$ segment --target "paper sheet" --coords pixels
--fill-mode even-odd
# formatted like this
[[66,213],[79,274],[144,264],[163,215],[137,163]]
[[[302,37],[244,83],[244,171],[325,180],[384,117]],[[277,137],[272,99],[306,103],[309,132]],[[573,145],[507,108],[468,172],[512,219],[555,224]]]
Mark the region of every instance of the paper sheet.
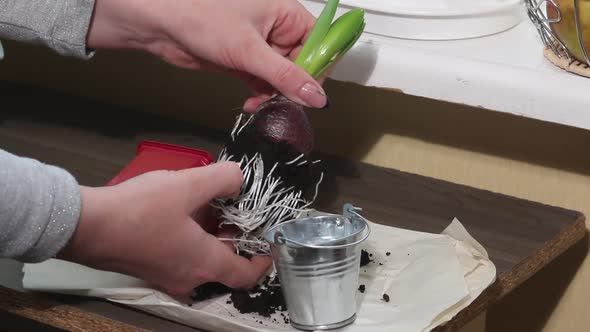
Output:
[[[360,283],[366,285],[366,291],[358,294],[358,308],[357,319],[353,324],[338,330],[349,332],[361,331],[366,332],[392,331],[401,332],[418,332],[427,331],[448,321],[469,304],[487,287],[495,280],[496,270],[483,247],[471,237],[459,221],[455,218],[441,235],[412,231],[371,223],[372,233],[363,246],[372,255],[373,263],[361,268]],[[149,288],[140,280],[115,273],[94,270],[64,261],[52,260],[37,264],[25,264],[23,284],[24,289],[98,297],[119,303],[194,327],[212,331],[296,331],[276,314],[277,322],[253,314],[240,314],[232,305],[226,303],[228,295],[201,302],[189,307],[160,292]],[[384,302],[381,297],[386,292],[390,297],[390,302]]]

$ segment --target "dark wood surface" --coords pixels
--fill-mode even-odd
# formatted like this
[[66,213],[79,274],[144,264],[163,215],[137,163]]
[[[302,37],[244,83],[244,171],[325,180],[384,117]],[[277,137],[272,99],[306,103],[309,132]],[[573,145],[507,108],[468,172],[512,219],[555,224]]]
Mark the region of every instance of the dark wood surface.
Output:
[[[419,231],[441,232],[455,216],[464,224],[467,229],[488,251],[498,270],[498,280],[473,303],[446,326],[445,330],[456,330],[522,283],[586,235],[584,216],[578,212],[528,201],[421,176],[373,166],[327,155],[317,155],[325,162],[327,175],[315,208],[330,212],[339,212],[343,203],[350,202],[363,208],[363,214],[372,221]],[[156,140],[204,149],[216,154],[220,149],[226,134],[158,116],[145,114],[5,83],[1,83],[0,148],[19,155],[31,157],[66,168],[76,176],[82,184],[95,186],[102,185],[115,175],[133,158],[137,144],[144,139]],[[0,309],[29,318],[36,317],[30,311],[65,310],[65,316],[80,322],[84,315],[69,315],[67,309],[77,313],[89,312],[89,323],[104,315],[107,322],[117,322],[111,328],[124,330],[122,323],[153,330],[183,330],[176,324],[123,307],[100,301],[60,296],[51,297],[58,305],[37,308],[31,307],[36,300],[3,289],[0,295],[11,300],[1,302]],[[6,302],[18,302],[17,310]],[[93,323],[87,328],[94,326],[100,331],[100,325]],[[53,325],[63,328],[62,321]],[[6,107],[10,101],[15,103],[13,107]],[[51,326],[51,321],[39,320]]]

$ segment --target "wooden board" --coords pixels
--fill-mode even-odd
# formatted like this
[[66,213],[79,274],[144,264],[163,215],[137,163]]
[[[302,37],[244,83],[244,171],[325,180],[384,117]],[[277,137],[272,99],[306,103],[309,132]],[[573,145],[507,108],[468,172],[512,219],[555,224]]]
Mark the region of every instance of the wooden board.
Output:
[[[440,233],[455,216],[463,223],[468,230],[488,251],[498,270],[498,280],[471,305],[445,326],[445,330],[455,330],[522,283],[586,235],[584,216],[578,212],[519,199],[421,176],[373,166],[327,155],[317,155],[327,165],[327,174],[315,208],[329,212],[340,212],[343,203],[350,202],[364,209],[363,214],[371,221],[415,230]],[[134,112],[7,84],[0,84],[0,96],[3,103],[14,101],[18,107],[9,108],[3,105],[0,117],[0,148],[17,154],[34,158],[64,167],[73,173],[83,185],[101,186],[116,174],[133,158],[137,144],[144,138],[205,149],[217,155],[227,134],[206,129],[157,116]],[[101,324],[113,324],[111,328],[122,330],[121,323],[152,329],[156,325],[177,329],[178,325],[123,307],[86,299],[78,299],[68,306],[49,307],[65,311],[65,316],[80,323],[86,319],[84,326],[102,329]],[[0,308],[30,318],[36,316],[28,313],[38,310],[31,299],[17,311],[10,309],[13,301],[22,301],[21,295],[3,289],[11,300],[0,302]],[[117,318],[116,323],[109,320],[96,324],[96,315],[83,316],[86,311]],[[43,322],[51,324],[51,315],[39,314]],[[146,321],[150,321],[155,325],[146,326]],[[73,309],[77,314],[66,314]]]

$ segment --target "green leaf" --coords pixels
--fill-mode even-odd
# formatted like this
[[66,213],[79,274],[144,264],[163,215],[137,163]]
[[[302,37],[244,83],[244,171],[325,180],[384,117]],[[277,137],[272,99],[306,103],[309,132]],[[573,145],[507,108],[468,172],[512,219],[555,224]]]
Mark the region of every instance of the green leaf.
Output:
[[327,33],[321,42],[317,47],[315,52],[310,55],[309,61],[305,68],[307,72],[315,78],[319,77],[328,67],[334,63],[348,51],[356,42],[362,33],[365,25],[364,18],[364,9],[353,9],[339,17],[332,25]]
[[361,36],[365,26],[365,22],[364,21],[356,36],[343,51],[340,52],[322,68],[319,72],[312,74],[312,77],[316,78],[316,79],[323,75],[325,71],[340,60],[352,47],[360,37]]
[[321,42],[329,31],[333,19],[335,15],[339,0],[329,0],[319,16],[309,36],[305,42],[300,52],[295,60],[295,63],[306,70],[312,56],[317,49],[317,47]]
[[356,35],[346,48],[338,55],[341,56],[342,56],[348,52],[356,43],[362,34],[366,25],[364,19],[362,23],[362,24],[358,31]]

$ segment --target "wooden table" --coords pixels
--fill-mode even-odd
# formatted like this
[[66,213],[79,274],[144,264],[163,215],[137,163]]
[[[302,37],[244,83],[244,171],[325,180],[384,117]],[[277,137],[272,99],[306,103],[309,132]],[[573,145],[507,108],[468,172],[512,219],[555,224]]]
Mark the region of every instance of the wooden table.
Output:
[[[332,156],[320,155],[327,166],[327,174],[316,208],[329,212],[339,212],[344,202],[351,202],[364,209],[364,215],[372,221],[415,230],[440,233],[455,216],[463,223],[468,230],[488,251],[497,268],[499,278],[474,303],[464,310],[445,326],[444,330],[456,330],[520,285],[586,235],[584,215],[578,212],[528,201],[408,173],[377,167]],[[219,151],[226,134],[153,115],[138,113],[9,84],[1,83],[0,99],[4,103],[0,115],[0,148],[64,167],[73,173],[83,185],[101,186],[116,174],[133,158],[137,144],[144,138],[205,149],[215,154]],[[195,331],[187,327],[108,302],[83,298],[53,295],[25,294],[0,287],[0,312],[11,313],[11,319],[24,318],[58,328],[102,331],[106,329],[126,331],[141,328],[156,330]],[[6,107],[6,102],[16,102],[15,107]]]

